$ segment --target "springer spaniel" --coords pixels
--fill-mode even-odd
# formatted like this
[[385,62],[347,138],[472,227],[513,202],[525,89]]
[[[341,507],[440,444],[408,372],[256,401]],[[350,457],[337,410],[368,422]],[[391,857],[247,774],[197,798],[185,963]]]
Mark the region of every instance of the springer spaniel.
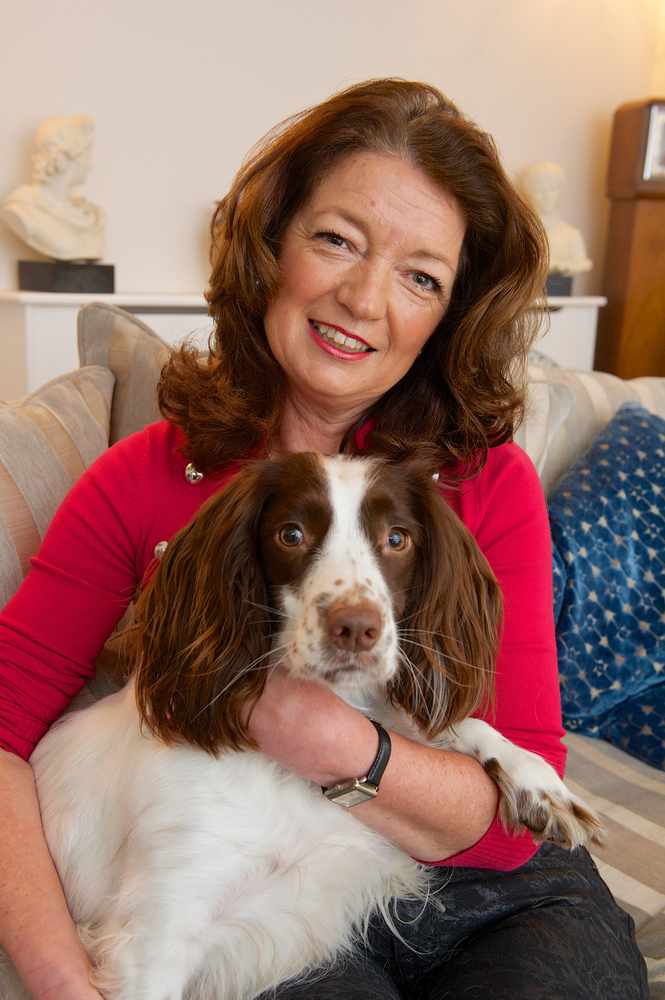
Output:
[[[137,602],[135,623],[127,637],[136,669],[126,688],[56,723],[32,756],[46,836],[74,918],[95,966],[95,984],[107,1000],[248,1000],[287,979],[302,976],[352,945],[376,909],[390,918],[389,903],[397,896],[426,896],[426,870],[342,808],[323,797],[320,788],[288,772],[253,748],[246,729],[247,714],[262,691],[268,667],[281,662],[293,675],[320,681],[388,727],[421,741],[475,756],[500,786],[502,820],[510,831],[528,827],[539,837],[571,848],[597,838],[601,829],[595,816],[574,797],[544,760],[510,743],[484,722],[467,716],[490,698],[501,610],[499,587],[471,535],[444,501],[423,462],[299,454],[250,464],[169,543],[158,569]],[[25,994],[8,977],[0,995],[16,1000]]]

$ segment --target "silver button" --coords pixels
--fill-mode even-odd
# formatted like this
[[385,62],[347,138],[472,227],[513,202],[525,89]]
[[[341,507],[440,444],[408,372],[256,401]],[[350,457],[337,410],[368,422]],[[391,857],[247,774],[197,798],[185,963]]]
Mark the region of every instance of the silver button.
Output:
[[194,485],[199,483],[204,478],[204,474],[197,470],[191,461],[185,468],[185,477],[188,483]]
[[157,543],[154,548],[153,552],[155,558],[160,559],[162,558],[166,550],[168,545],[168,541],[162,540]]

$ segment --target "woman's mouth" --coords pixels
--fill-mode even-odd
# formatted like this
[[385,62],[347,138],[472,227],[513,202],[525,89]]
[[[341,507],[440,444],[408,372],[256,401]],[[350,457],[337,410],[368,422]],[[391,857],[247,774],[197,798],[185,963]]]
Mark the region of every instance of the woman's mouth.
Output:
[[368,355],[374,351],[366,342],[352,335],[343,333],[337,328],[309,319],[310,329],[318,343],[331,353],[339,356],[350,357],[359,357]]

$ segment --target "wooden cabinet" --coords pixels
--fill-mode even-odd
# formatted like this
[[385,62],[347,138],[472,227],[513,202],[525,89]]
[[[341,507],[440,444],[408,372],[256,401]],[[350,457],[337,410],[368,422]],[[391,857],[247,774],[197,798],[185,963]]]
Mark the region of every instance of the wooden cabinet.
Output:
[[608,174],[608,196],[612,200],[605,262],[603,291],[608,303],[599,316],[594,367],[627,378],[648,375],[665,376],[665,98],[623,105],[615,114]]

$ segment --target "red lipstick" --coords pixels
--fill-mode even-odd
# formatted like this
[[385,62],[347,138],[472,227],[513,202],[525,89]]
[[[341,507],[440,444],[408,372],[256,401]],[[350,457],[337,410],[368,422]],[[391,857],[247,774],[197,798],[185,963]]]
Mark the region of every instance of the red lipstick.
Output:
[[328,323],[322,324],[333,329],[337,330],[344,335],[356,339],[366,346],[368,350],[360,352],[351,352],[338,345],[334,345],[321,337],[314,323],[318,321],[309,320],[309,331],[312,338],[322,350],[333,356],[344,360],[353,361],[358,361],[371,355],[375,351],[365,340],[337,325]]
[[372,346],[360,336],[353,332],[347,330],[337,324],[319,321],[313,318],[310,322],[329,327],[336,330],[346,336],[351,337],[359,341],[367,347],[368,349],[373,350]]
[[[374,353],[373,349],[366,351],[345,351],[343,347],[330,343],[321,336],[315,326],[311,319],[308,324],[310,337],[321,349],[334,358],[338,358],[343,361],[361,361],[365,358],[369,358]],[[346,331],[337,325],[334,329],[349,336],[355,336],[355,334],[346,334]],[[332,323],[326,323],[325,326],[332,326]],[[364,340],[360,342],[364,344],[368,342]]]

